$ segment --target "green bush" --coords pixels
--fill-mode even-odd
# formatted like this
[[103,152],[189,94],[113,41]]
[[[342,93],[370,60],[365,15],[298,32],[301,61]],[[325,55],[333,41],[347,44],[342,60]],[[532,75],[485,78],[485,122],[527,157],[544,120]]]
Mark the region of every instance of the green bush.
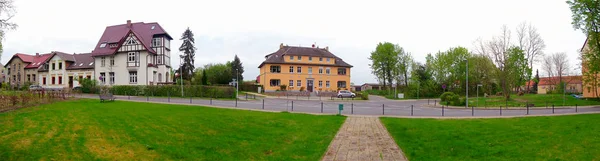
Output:
[[82,78],[84,79],[80,80],[79,81],[81,85],[81,92],[84,93],[97,93],[97,92],[99,88],[97,86],[97,82],[96,80],[92,80],[87,78]]
[[[181,97],[181,85],[167,85],[155,86],[133,85],[116,85],[111,87],[111,92],[116,95],[146,96],[168,96]],[[192,85],[183,86],[184,97],[201,97],[224,98],[235,98],[235,88],[228,86],[214,86]]]
[[357,97],[361,98],[363,100],[369,100],[369,93],[365,92],[358,92],[356,93]]
[[457,94],[455,94],[452,92],[447,92],[443,93],[440,97],[442,103],[443,102],[450,101],[451,98],[456,95]]
[[373,90],[366,90],[365,93],[372,94],[372,95],[387,96],[391,93],[394,93],[387,90],[375,90],[371,89]]

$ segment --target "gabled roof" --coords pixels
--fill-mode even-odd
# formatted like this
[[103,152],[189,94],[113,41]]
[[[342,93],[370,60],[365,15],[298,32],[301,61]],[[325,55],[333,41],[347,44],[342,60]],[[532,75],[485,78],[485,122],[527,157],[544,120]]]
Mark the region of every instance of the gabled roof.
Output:
[[18,58],[22,60],[23,62],[28,63],[24,68],[25,69],[30,69],[37,68],[40,66],[52,56],[54,54],[50,53],[37,55],[31,55],[20,53],[16,53],[18,54],[13,55],[13,57],[8,61],[6,65],[10,64],[13,59]]
[[[133,33],[140,41],[142,45],[146,47],[148,51],[152,53],[157,53],[151,48],[151,43],[153,36],[164,35],[170,40],[172,40],[171,36],[156,22],[150,23],[139,22],[137,23],[132,23],[131,24],[129,20],[128,23],[119,25],[111,26],[106,27],[105,31],[92,52],[92,56],[112,55],[117,51],[119,47],[115,48],[110,48],[108,44],[114,43],[118,43],[120,46],[130,33]],[[100,45],[103,43],[108,43],[105,47],[101,48]]]
[[282,43],[279,50],[273,53],[266,55],[266,60],[262,62],[259,66],[259,68],[266,64],[298,64],[300,63],[286,62],[284,61],[284,57],[288,55],[308,56],[321,57],[329,58],[333,58],[336,64],[311,64],[309,65],[329,66],[350,67],[354,67],[347,63],[340,58],[336,56],[330,52],[325,48],[298,47],[290,46],[285,46],[284,47]]
[[[538,86],[551,85],[555,85],[559,84],[559,77],[541,77],[539,81]],[[582,76],[563,76],[562,79],[564,81],[568,84],[582,84]],[[533,79],[526,83],[529,84],[531,87],[534,83]]]

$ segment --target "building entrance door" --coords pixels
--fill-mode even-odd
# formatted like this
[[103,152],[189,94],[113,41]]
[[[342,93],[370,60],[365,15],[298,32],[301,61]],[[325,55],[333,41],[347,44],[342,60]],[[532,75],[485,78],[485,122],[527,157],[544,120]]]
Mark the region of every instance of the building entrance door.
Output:
[[72,89],[73,87],[73,76],[69,76],[68,80],[69,88]]
[[307,91],[312,92],[313,92],[314,86],[313,88],[314,80],[307,80]]

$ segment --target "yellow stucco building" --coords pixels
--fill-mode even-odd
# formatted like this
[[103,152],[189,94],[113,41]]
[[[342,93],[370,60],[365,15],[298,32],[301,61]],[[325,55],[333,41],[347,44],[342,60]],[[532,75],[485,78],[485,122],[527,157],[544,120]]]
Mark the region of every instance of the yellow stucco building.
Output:
[[283,86],[286,91],[304,91],[313,92],[317,91],[334,92],[338,90],[350,90],[350,78],[351,74],[350,70],[353,66],[345,62],[340,58],[331,53],[328,47],[320,48],[314,46],[310,47],[297,47],[280,44],[279,48],[276,52],[266,55],[265,60],[259,65],[260,73],[256,80],[263,86],[265,92],[269,92],[281,90]]

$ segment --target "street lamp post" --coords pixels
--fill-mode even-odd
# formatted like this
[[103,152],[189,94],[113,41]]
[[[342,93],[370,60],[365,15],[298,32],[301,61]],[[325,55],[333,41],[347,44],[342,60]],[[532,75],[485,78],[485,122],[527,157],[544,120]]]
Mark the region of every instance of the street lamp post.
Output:
[[468,98],[469,97],[468,94],[468,59],[464,59],[466,63],[466,90],[465,88],[466,92],[466,103],[465,101],[466,105],[466,108],[468,108],[469,101]]
[[236,83],[235,81],[236,87],[236,99],[239,95],[239,71],[240,70],[236,69]]
[[478,105],[479,101],[478,96],[478,91],[479,87],[482,87],[482,84],[478,84],[477,87],[477,97],[476,101],[478,102],[476,104],[479,108],[479,103]]
[[184,97],[183,82],[182,72],[183,64],[181,62],[182,62],[182,58],[180,57],[180,66],[179,71],[180,69],[179,73],[180,71],[180,81],[181,93],[182,97]]

